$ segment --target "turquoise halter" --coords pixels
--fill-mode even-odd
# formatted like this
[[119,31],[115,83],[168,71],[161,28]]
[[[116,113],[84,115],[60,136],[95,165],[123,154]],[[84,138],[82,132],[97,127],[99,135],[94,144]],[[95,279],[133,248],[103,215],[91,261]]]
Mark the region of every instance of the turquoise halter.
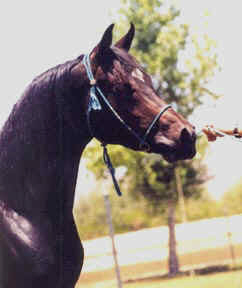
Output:
[[100,141],[103,147],[103,155],[104,161],[108,168],[112,177],[117,194],[121,197],[121,192],[118,185],[117,181],[115,178],[115,170],[112,165],[106,146],[107,144],[100,140],[94,135],[90,120],[90,114],[92,110],[103,110],[99,100],[97,96],[97,92],[102,98],[105,103],[110,110],[115,116],[134,137],[139,141],[139,145],[140,149],[145,149],[143,150],[150,151],[150,146],[147,141],[147,138],[151,130],[160,118],[172,105],[167,105],[161,109],[159,113],[155,117],[151,123],[148,127],[143,137],[140,137],[119,115],[114,109],[99,87],[97,85],[91,69],[90,56],[89,54],[84,56],[82,62],[85,67],[87,75],[90,81],[91,88],[90,89],[90,96],[87,111],[87,121],[89,130],[91,135],[96,138]]

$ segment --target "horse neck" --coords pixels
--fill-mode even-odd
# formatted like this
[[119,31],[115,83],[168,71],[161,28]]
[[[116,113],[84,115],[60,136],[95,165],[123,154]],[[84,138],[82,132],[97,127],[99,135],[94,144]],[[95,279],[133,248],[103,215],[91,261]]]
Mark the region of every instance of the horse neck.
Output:
[[[72,214],[73,201],[80,158],[83,150],[91,138],[87,128],[84,105],[85,99],[85,87],[75,90],[68,82],[65,86],[55,89],[54,85],[37,93],[35,87],[28,88],[21,99],[15,106],[0,136],[0,146],[1,150],[0,157],[0,199],[12,208],[26,215],[41,213],[49,214],[53,219],[59,215],[61,206],[62,213],[69,215]],[[32,86],[39,84],[34,82]],[[69,99],[74,99],[71,103]]]

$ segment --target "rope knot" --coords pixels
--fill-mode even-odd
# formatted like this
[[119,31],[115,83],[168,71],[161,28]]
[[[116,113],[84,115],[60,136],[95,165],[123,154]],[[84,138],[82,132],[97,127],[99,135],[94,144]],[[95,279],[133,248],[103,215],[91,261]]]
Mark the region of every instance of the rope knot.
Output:
[[96,85],[96,80],[95,79],[91,79],[90,82],[91,87],[92,86]]

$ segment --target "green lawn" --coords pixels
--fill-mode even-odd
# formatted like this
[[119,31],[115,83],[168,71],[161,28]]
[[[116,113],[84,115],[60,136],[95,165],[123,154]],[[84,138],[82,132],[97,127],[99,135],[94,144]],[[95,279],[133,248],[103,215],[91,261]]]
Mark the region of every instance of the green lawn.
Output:
[[[179,263],[182,272],[182,268],[191,266],[195,269],[198,269],[200,264],[204,264],[202,268],[214,266],[223,265],[225,260],[230,260],[231,258],[230,252],[228,247],[216,247],[216,248],[198,251],[191,253],[184,254],[179,256]],[[168,273],[167,260],[164,261],[142,263],[126,266],[120,266],[122,280],[146,278]],[[116,287],[115,274],[114,268],[106,270],[90,272],[88,273],[82,273],[78,284],[75,288],[82,288],[86,287],[93,288],[103,288],[101,287],[110,288]],[[186,287],[200,288],[199,283],[196,283],[197,279],[201,279],[201,281],[205,281],[206,277],[197,277],[191,280],[193,280],[192,284],[188,284],[191,279],[187,278],[181,279],[178,287],[175,288],[188,286]],[[242,257],[242,244],[233,245],[236,258],[236,263],[242,265],[241,259]],[[152,282],[142,287],[150,287],[149,285],[157,285],[152,287],[164,287],[163,283],[167,283],[164,285],[173,285],[165,287],[175,287],[172,280],[167,282],[161,280],[158,282]],[[131,286],[135,284],[124,285],[124,288],[128,287],[141,287],[144,282],[140,282],[137,286]],[[220,278],[224,274],[218,274],[218,282]],[[241,287],[237,286],[228,286],[231,287],[242,288],[242,283]],[[226,287],[227,286],[220,286],[221,288]],[[185,281],[184,285],[181,283]],[[219,287],[218,285],[213,287]],[[240,273],[242,274],[242,269]],[[226,277],[226,273],[224,277]],[[175,282],[179,280],[175,280]]]
[[[235,271],[233,272],[229,272],[219,273],[201,276],[186,277],[182,277],[174,279],[168,280],[162,280],[142,281],[134,283],[127,284],[123,284],[123,288],[143,288],[147,287],[152,288],[228,288],[226,287],[233,288],[242,288],[242,271]],[[117,285],[115,281],[106,281],[108,282],[97,283],[95,284],[85,285],[85,287],[90,288],[117,288]],[[80,288],[84,287],[80,281],[76,288]]]

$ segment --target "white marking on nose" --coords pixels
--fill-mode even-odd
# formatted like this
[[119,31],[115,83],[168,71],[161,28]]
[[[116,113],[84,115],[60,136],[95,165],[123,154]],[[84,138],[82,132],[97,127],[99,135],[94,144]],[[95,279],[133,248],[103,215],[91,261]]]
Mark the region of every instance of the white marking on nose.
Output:
[[133,77],[137,78],[143,82],[144,82],[144,79],[143,74],[140,70],[136,68],[136,69],[133,70],[131,74]]

